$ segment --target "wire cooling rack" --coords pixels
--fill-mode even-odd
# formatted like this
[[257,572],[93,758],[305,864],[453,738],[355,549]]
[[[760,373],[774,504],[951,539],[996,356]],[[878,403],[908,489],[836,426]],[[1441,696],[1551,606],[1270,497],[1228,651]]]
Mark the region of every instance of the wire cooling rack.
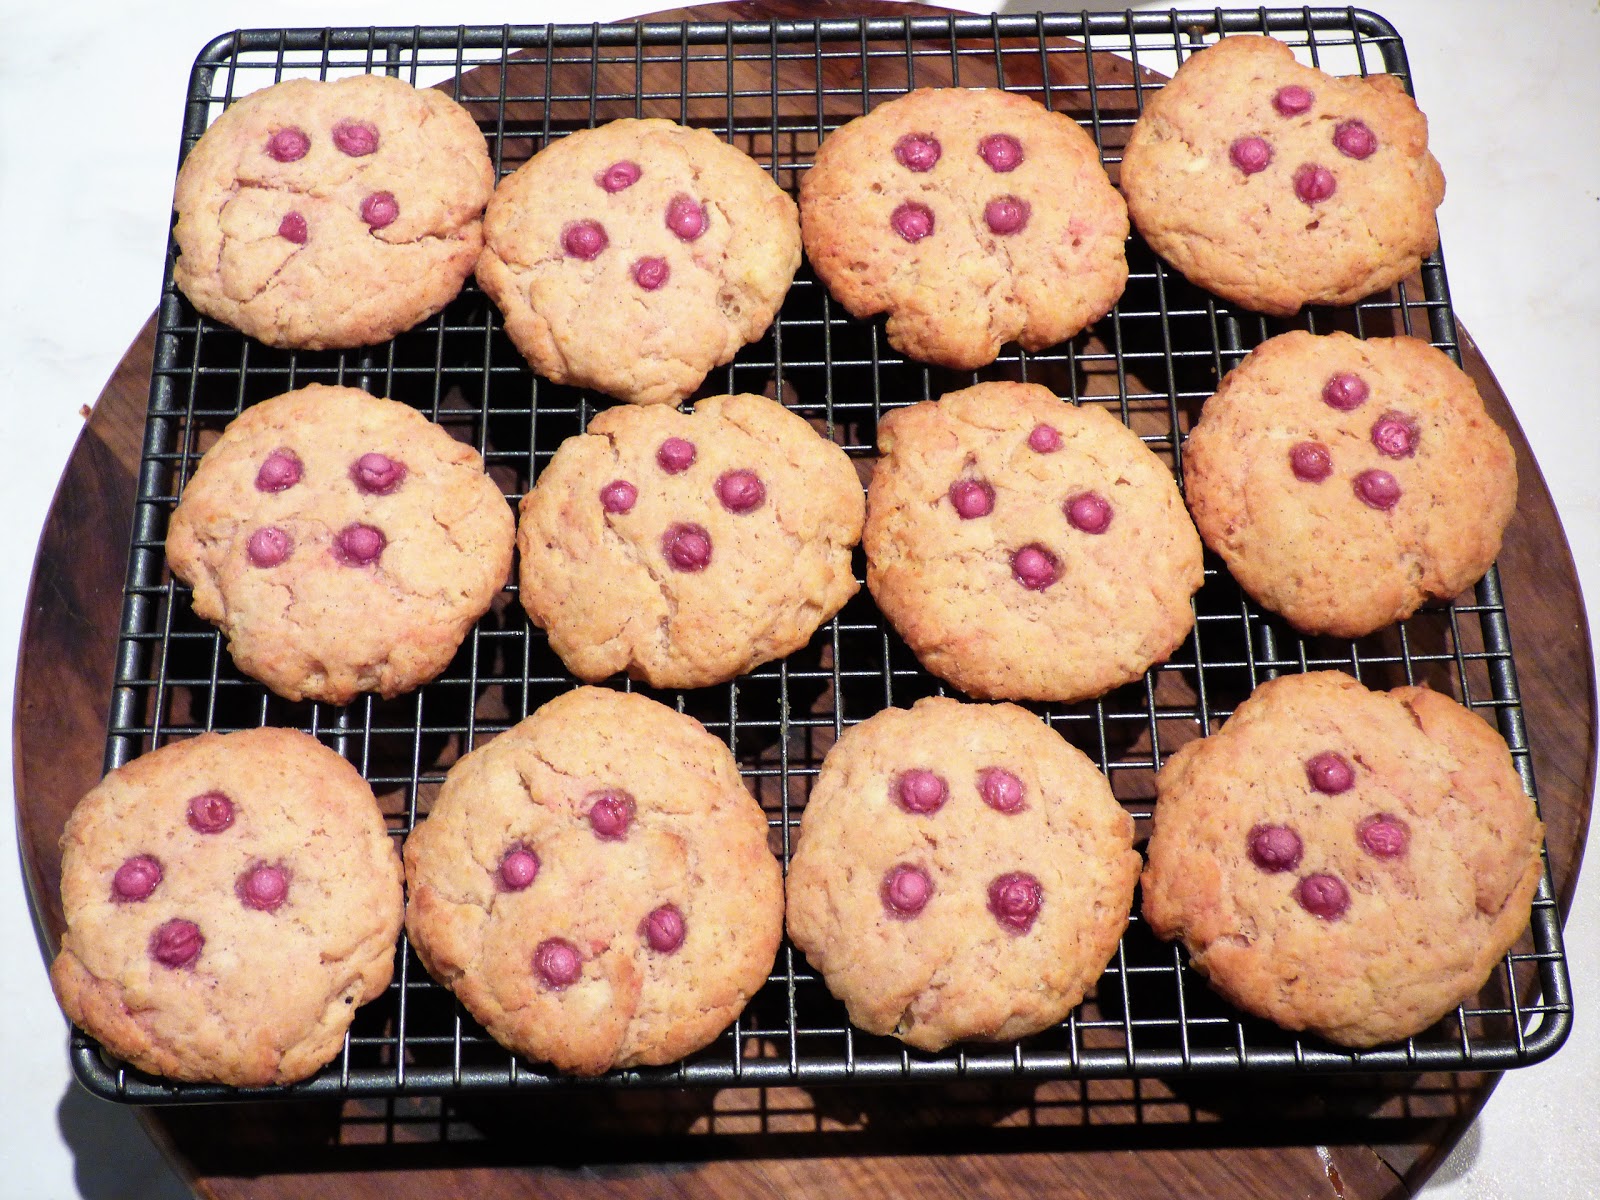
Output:
[[[1390,72],[1410,84],[1402,40],[1384,20],[1353,9],[486,28],[242,31],[215,40],[195,64],[183,129],[184,153],[229,102],[280,79],[382,72],[450,90],[479,120],[502,175],[561,134],[623,116],[658,115],[710,128],[747,151],[792,192],[824,135],[915,85],[1005,86],[1074,116],[1095,138],[1111,173],[1144,99],[1188,55],[1226,33],[1270,32],[1331,74]],[[536,379],[504,336],[497,311],[472,284],[439,316],[377,348],[340,353],[277,352],[197,315],[173,289],[169,249],[106,755],[108,770],[173,739],[266,724],[305,729],[350,759],[374,786],[397,841],[425,815],[450,762],[575,684],[507,589],[439,680],[391,702],[367,696],[344,708],[285,702],[236,671],[217,632],[193,615],[188,592],[165,572],[163,544],[170,511],[202,452],[245,405],[314,381],[354,385],[410,403],[475,447],[514,503],[563,439],[587,426],[595,397]],[[1549,871],[1538,889],[1530,931],[1475,1000],[1424,1034],[1397,1044],[1355,1053],[1242,1016],[1208,990],[1179,949],[1156,941],[1137,915],[1093,994],[1061,1025],[1020,1042],[923,1054],[856,1030],[801,955],[785,941],[768,982],[728,1033],[677,1066],[613,1073],[590,1086],[723,1086],[1215,1074],[1509,1069],[1553,1054],[1571,1027],[1571,1000]],[[1443,263],[1437,254],[1390,294],[1281,322],[1237,311],[1189,285],[1133,238],[1129,285],[1117,309],[1080,338],[1036,355],[1011,348],[981,373],[957,374],[906,361],[888,346],[880,323],[851,320],[804,265],[771,332],[709,378],[703,392],[765,391],[817,424],[856,457],[870,457],[881,412],[988,378],[1024,378],[1117,414],[1176,470],[1198,406],[1253,345],[1287,328],[1416,334],[1460,359]],[[1217,727],[1261,680],[1286,672],[1339,668],[1377,688],[1422,681],[1493,717],[1531,795],[1534,785],[1499,579],[1492,570],[1470,600],[1426,609],[1401,625],[1356,642],[1304,638],[1247,600],[1215,558],[1208,558],[1193,634],[1165,666],[1093,703],[1034,707],[1099,765],[1145,832],[1160,764],[1180,744]],[[785,861],[819,761],[843,728],[941,689],[888,627],[864,590],[805,650],[723,686],[656,695],[727,740],[771,821],[773,846]],[[360,1012],[339,1058],[288,1095],[392,1096],[567,1087],[576,1082],[508,1054],[485,1035],[402,943],[388,993]],[[92,1040],[75,1031],[71,1053],[78,1079],[98,1095],[139,1104],[246,1098],[262,1094],[156,1080],[110,1060]]]

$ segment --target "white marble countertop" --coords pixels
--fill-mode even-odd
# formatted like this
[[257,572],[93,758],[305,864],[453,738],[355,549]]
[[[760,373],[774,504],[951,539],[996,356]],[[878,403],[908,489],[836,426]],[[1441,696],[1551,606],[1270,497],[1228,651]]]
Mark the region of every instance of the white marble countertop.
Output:
[[[154,307],[160,282],[184,93],[192,58],[213,35],[233,27],[604,20],[642,7],[624,0],[463,0],[448,6],[414,0],[189,0],[0,1],[0,349],[8,430],[0,446],[0,666],[5,728],[10,730],[15,661],[29,572],[42,520],[88,405]],[[1600,15],[1594,0],[1371,0],[1401,33],[1450,191],[1439,216],[1456,309],[1495,369],[1556,498],[1587,598],[1591,629],[1600,621],[1600,395],[1591,339],[1600,327]],[[51,998],[13,849],[0,881],[0,1159],[0,1196],[42,1200],[80,1195],[100,1200],[188,1196],[127,1111],[89,1098],[69,1081],[64,1022]],[[1571,1041],[1550,1063],[1509,1074],[1426,1194],[1468,1200],[1536,1196],[1553,1200],[1594,1196],[1600,1176],[1600,1032],[1600,877],[1591,869],[1581,880],[1566,930],[1578,1017]],[[977,11],[1035,9],[1029,0],[955,5]],[[0,831],[14,840],[12,805],[4,805]]]

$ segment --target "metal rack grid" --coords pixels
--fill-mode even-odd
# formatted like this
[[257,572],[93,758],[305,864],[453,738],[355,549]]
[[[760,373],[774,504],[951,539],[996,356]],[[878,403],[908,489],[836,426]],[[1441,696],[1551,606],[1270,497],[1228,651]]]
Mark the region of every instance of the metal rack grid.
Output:
[[[419,85],[443,84],[477,116],[504,175],[555,136],[622,116],[659,115],[709,127],[752,154],[791,192],[825,134],[882,101],[945,74],[963,86],[1006,86],[1074,116],[1095,138],[1112,173],[1146,93],[1191,53],[1225,33],[1269,32],[1332,74],[1390,72],[1409,84],[1402,40],[1380,17],[1350,9],[485,28],[243,31],[216,39],[196,60],[184,125],[183,152],[233,99],[280,79],[385,71]],[[383,346],[341,353],[277,352],[196,314],[173,289],[169,247],[105,766],[201,731],[279,725],[309,731],[352,761],[374,786],[397,841],[424,816],[450,762],[575,683],[522,613],[510,585],[439,679],[393,702],[367,696],[344,708],[285,702],[235,670],[219,634],[192,614],[187,591],[164,570],[163,535],[177,496],[215,432],[250,403],[314,381],[354,385],[410,403],[477,448],[514,503],[563,439],[587,426],[595,397],[533,377],[502,332],[498,312],[472,284],[441,314]],[[1554,893],[1546,869],[1528,933],[1472,1004],[1407,1042],[1354,1053],[1241,1015],[1211,993],[1178,948],[1157,942],[1137,915],[1092,995],[1059,1026],[1021,1042],[924,1054],[854,1029],[805,960],[785,941],[768,982],[730,1031],[677,1066],[619,1072],[583,1086],[723,1086],[1218,1074],[1505,1069],[1547,1058],[1570,1030],[1571,1004]],[[709,378],[703,392],[765,391],[828,430],[853,456],[871,456],[879,414],[985,378],[1026,378],[1117,414],[1176,470],[1197,407],[1254,344],[1288,328],[1419,335],[1460,360],[1442,258],[1430,256],[1418,276],[1349,310],[1312,310],[1287,323],[1240,312],[1188,284],[1133,237],[1128,290],[1114,312],[1080,338],[1035,355],[1010,347],[990,369],[958,374],[907,361],[887,346],[881,323],[851,320],[804,265],[771,332]],[[1145,833],[1160,763],[1179,743],[1218,727],[1258,682],[1283,672],[1339,668],[1376,687],[1424,681],[1496,720],[1530,795],[1535,790],[1503,600],[1493,570],[1468,601],[1425,609],[1403,624],[1356,642],[1303,638],[1249,601],[1209,554],[1193,634],[1168,663],[1093,703],[1033,706],[1100,766]],[[863,592],[802,651],[723,686],[656,695],[727,740],[766,811],[785,866],[808,786],[838,732],[880,710],[945,690],[918,665]],[[452,1094],[579,1085],[496,1046],[401,943],[389,991],[360,1012],[339,1058],[286,1096]],[[256,1099],[261,1093],[153,1079],[113,1061],[77,1030],[70,1051],[78,1079],[94,1093],[130,1103]]]

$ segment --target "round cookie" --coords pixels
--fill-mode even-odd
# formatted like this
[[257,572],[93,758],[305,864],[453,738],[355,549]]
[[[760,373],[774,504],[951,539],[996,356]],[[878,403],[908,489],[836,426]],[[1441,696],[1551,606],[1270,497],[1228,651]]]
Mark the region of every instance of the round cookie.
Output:
[[506,333],[534,370],[547,378],[642,404],[676,404],[698,389],[708,371],[731,360],[741,347],[762,337],[777,313],[801,260],[796,204],[753,159],[710,132],[659,119],[621,119],[553,141],[500,184],[488,206],[477,280],[504,314]]
[[828,753],[802,815],[800,839],[786,879],[789,934],[860,1028],[933,1052],[962,1039],[1003,1040],[1025,1036],[1062,1020],[1103,972],[1126,926],[1142,859],[1132,847],[1134,824],[1091,761],[1036,717],[1013,705],[978,705],[927,697],[908,710],[887,708],[846,732]]
[[639,695],[584,686],[557,698],[452,767],[430,813],[406,841],[407,931],[428,972],[452,991],[497,1041],[524,1056],[578,1074],[672,1062],[709,1043],[736,1017],[768,977],[782,933],[781,869],[768,847],[766,817],[745,788],[730,750],[696,721]]
[[296,78],[248,95],[223,112],[184,159],[175,188],[176,285],[198,310],[272,346],[302,349],[340,349],[381,343],[436,313],[455,297],[472,271],[482,245],[481,218],[495,181],[485,139],[467,110],[437,90],[416,88],[385,75],[363,75],[331,82]]
[[1182,643],[1194,623],[1191,599],[1202,583],[1201,546],[1169,469],[1121,422],[1096,406],[1074,407],[1038,385],[994,381],[885,414],[877,430],[882,455],[870,486],[865,534],[868,585],[878,604],[927,670],[976,697],[1068,701],[1093,697],[1138,678]]
[[1398,79],[1389,75],[1337,78],[1296,62],[1291,48],[1269,37],[1233,35],[1187,58],[1168,84],[1147,101],[1125,148],[1119,177],[1134,225],[1154,250],[1197,285],[1253,311],[1288,317],[1307,304],[1344,305],[1384,290],[1414,272],[1439,243],[1435,212],[1444,197],[1444,177],[1427,147],[1427,122]]
[[235,419],[202,459],[172,515],[165,548],[172,573],[193,588],[193,609],[225,631],[237,667],[290,700],[310,699],[343,705],[365,690],[389,697],[411,690],[443,670],[510,573],[514,531],[512,511],[475,452],[407,405],[348,388],[312,385],[251,406]]
[[1406,617],[1429,599],[1452,599],[1481,577],[1497,555],[1517,498],[1515,456],[1505,433],[1489,418],[1472,380],[1442,352],[1412,337],[1359,340],[1341,332],[1321,337],[1297,330],[1265,341],[1225,378],[1185,443],[1183,460],[1188,502],[1205,543],[1219,554],[1247,593],[1306,633],[1358,637]]
[[1541,870],[1542,827],[1515,771],[1505,743],[1486,722],[1452,700],[1419,687],[1372,693],[1343,673],[1286,676],[1261,685],[1215,735],[1183,746],[1162,768],[1143,884],[1143,914],[1158,937],[1183,939],[1195,967],[1232,1003],[1292,1030],[1309,1030],[1345,1046],[1365,1047],[1417,1034],[1477,992],[1529,923],[1531,902]]
[[1121,295],[1127,279],[1125,205],[1105,174],[1095,142],[1070,118],[1025,97],[993,89],[922,89],[880,105],[827,136],[800,187],[801,221],[807,257],[834,297],[856,318],[887,312],[887,339],[902,354],[955,369],[974,369],[994,361],[1004,343],[1016,341],[1031,352],[1064,341],[1107,314]]
[[380,996],[390,980],[402,917],[401,866],[371,790],[353,766],[310,736],[291,730],[264,728],[226,734],[207,733],[156,750],[112,772],[76,806],[62,834],[62,900],[67,929],[50,975],[65,1014],[117,1056],[142,1070],[176,1079],[250,1086],[285,1084],[307,1077],[338,1053],[357,1006]]
[[799,649],[858,591],[850,560],[865,517],[861,484],[847,454],[782,405],[754,394],[703,398],[688,415],[667,407],[615,407],[593,417],[586,433],[565,440],[520,504],[520,601],[571,672],[595,682],[623,669],[657,687],[696,687],[721,682]]

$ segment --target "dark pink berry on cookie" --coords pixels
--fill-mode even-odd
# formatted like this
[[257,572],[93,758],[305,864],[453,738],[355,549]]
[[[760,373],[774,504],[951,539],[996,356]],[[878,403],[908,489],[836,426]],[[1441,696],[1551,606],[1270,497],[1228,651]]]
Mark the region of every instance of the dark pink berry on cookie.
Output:
[[378,133],[373,126],[360,122],[344,121],[335,125],[332,132],[332,137],[337,148],[345,154],[354,157],[366,156],[375,152],[379,143]]
[[1292,447],[1289,455],[1291,468],[1295,477],[1303,482],[1319,483],[1328,478],[1332,471],[1331,453],[1325,445],[1315,442],[1301,442]]
[[961,479],[953,483],[949,490],[949,498],[959,517],[965,521],[988,515],[994,508],[995,495],[993,487],[984,481],[969,479]]
[[643,923],[643,935],[651,949],[661,954],[671,954],[681,947],[686,934],[686,924],[682,913],[675,905],[665,904],[651,911]]
[[931,235],[934,229],[934,216],[931,209],[920,203],[908,201],[897,207],[891,216],[891,226],[902,239],[909,243],[915,243]]
[[1042,591],[1051,586],[1059,577],[1059,565],[1055,555],[1046,548],[1037,544],[1030,544],[1016,551],[1012,557],[1012,572],[1017,581],[1029,590]]
[[399,212],[398,202],[391,192],[378,192],[367,196],[361,203],[360,214],[364,222],[373,229],[385,228],[398,218]]
[[532,884],[538,875],[541,864],[536,854],[522,846],[516,846],[505,852],[498,869],[499,886],[502,891],[512,892],[524,890]]
[[407,469],[402,463],[378,452],[365,453],[353,463],[350,470],[350,477],[360,491],[376,495],[388,495],[395,491],[406,477]]
[[303,463],[291,450],[275,450],[264,459],[258,471],[254,486],[258,491],[270,493],[281,492],[297,484],[303,476]]
[[1023,149],[1018,139],[1008,134],[988,134],[980,141],[978,149],[980,156],[990,168],[999,173],[1006,173],[1012,171],[1023,161],[1024,155]]
[[1010,873],[996,878],[990,885],[988,891],[988,909],[1000,924],[1011,932],[1022,934],[1028,932],[1034,922],[1042,904],[1042,888],[1037,878],[1025,873]]
[[1093,491],[1072,496],[1064,503],[1064,511],[1069,523],[1077,530],[1090,534],[1100,534],[1105,532],[1111,523],[1113,514],[1109,502]]
[[666,216],[666,225],[673,234],[683,241],[692,241],[700,237],[707,229],[708,219],[705,208],[688,195],[680,194],[673,197],[668,206]]
[[1314,101],[1314,94],[1306,88],[1296,85],[1288,85],[1278,90],[1273,99],[1274,108],[1283,116],[1297,116],[1309,111]]
[[898,162],[909,170],[920,173],[930,171],[941,158],[942,149],[937,138],[930,134],[906,134],[894,146],[894,154]]
[[583,261],[592,261],[607,248],[609,241],[607,234],[598,221],[582,220],[567,224],[562,231],[562,248],[567,255]]
[[1295,890],[1295,898],[1308,913],[1321,919],[1331,921],[1341,918],[1348,909],[1350,901],[1349,893],[1344,883],[1335,876],[1326,874],[1309,875],[1299,883]]
[[1340,123],[1335,129],[1333,135],[1333,143],[1340,152],[1348,157],[1360,160],[1369,157],[1377,148],[1377,138],[1370,128],[1360,120],[1353,119]]
[[625,838],[633,820],[636,808],[634,798],[624,790],[608,790],[592,795],[587,815],[591,828],[597,837],[604,841],[617,841]]
[[1340,411],[1350,411],[1358,407],[1369,398],[1369,387],[1361,377],[1352,373],[1340,373],[1331,377],[1324,386],[1321,397],[1325,403]]
[[1026,201],[1014,196],[1004,196],[989,201],[985,207],[984,214],[986,223],[991,231],[997,235],[1004,236],[1014,234],[1020,231],[1027,225],[1031,212],[1031,207]]
[[141,855],[126,859],[113,875],[112,888],[116,901],[131,902],[142,901],[150,896],[162,880],[163,872],[158,860],[148,855]]
[[236,883],[236,893],[241,902],[247,907],[257,911],[272,912],[281,907],[287,896],[289,882],[287,873],[279,866],[268,864],[258,864],[239,877]]
[[1283,825],[1261,824],[1252,828],[1247,835],[1247,849],[1251,862],[1261,870],[1272,873],[1291,870],[1298,866],[1302,858],[1303,848],[1301,838],[1293,829]]
[[167,921],[152,934],[148,948],[149,955],[158,963],[170,969],[181,969],[193,965],[200,955],[205,940],[196,923],[180,918]]
[[657,466],[670,475],[676,475],[685,470],[695,462],[697,454],[695,444],[683,438],[669,437],[660,444],[656,456]]
[[896,783],[895,794],[898,804],[908,812],[919,815],[928,815],[940,809],[948,799],[948,789],[945,781],[932,771],[916,767],[901,774]]
[[978,789],[985,803],[998,812],[1010,814],[1021,810],[1024,805],[1024,789],[1021,780],[1013,773],[1002,768],[990,767],[980,771],[978,775]]
[[1297,169],[1293,177],[1293,182],[1296,195],[1303,202],[1309,205],[1329,199],[1336,191],[1336,181],[1330,170],[1315,164],[1305,164]]
[[1417,428],[1414,421],[1400,413],[1388,413],[1375,422],[1371,431],[1371,439],[1375,447],[1387,457],[1398,459],[1411,457],[1416,453]]
[[641,177],[642,171],[637,163],[625,159],[612,164],[596,176],[596,182],[606,193],[615,193],[630,187]]
[[1400,485],[1393,475],[1385,471],[1373,469],[1363,472],[1353,480],[1353,487],[1358,498],[1371,507],[1381,510],[1390,510],[1397,504],[1401,494]]
[[1316,755],[1305,763],[1305,770],[1308,781],[1313,788],[1319,792],[1330,795],[1341,794],[1355,785],[1355,771],[1348,760],[1336,752],[1328,751]]
[[541,942],[536,949],[533,958],[533,970],[548,987],[559,990],[576,982],[581,974],[581,960],[577,948],[571,942],[561,938],[550,938]]
[[266,151],[276,162],[285,163],[296,161],[302,158],[308,153],[310,146],[310,137],[302,130],[295,127],[286,127],[276,131],[268,141]]
[[1409,843],[1409,828],[1403,820],[1390,814],[1376,814],[1363,819],[1358,826],[1357,832],[1358,840],[1364,851],[1379,859],[1391,859],[1401,857],[1406,853]]
[[292,548],[291,539],[282,529],[267,526],[252,533],[247,542],[247,555],[251,564],[259,568],[276,567],[288,559]]
[[1273,157],[1271,148],[1265,140],[1259,137],[1246,137],[1235,140],[1230,147],[1230,158],[1235,167],[1248,176],[1266,169]]
[[228,797],[216,790],[194,796],[189,802],[187,809],[187,822],[195,831],[206,834],[214,834],[224,831],[232,825],[235,814],[234,805]]
[[664,286],[670,275],[670,266],[664,258],[656,257],[645,257],[636,261],[633,267],[633,277],[637,286],[646,291],[654,291]]
[[343,566],[362,567],[373,564],[378,560],[386,546],[386,536],[373,526],[362,524],[352,524],[341,530],[335,537],[333,547],[334,556]]
[[662,553],[674,570],[692,573],[706,569],[712,557],[712,546],[709,534],[702,526],[690,523],[679,523],[671,526],[662,537]]
[[603,509],[606,513],[616,515],[626,514],[634,507],[638,495],[636,487],[627,481],[618,479],[606,484],[599,493]]
[[1046,424],[1038,424],[1030,433],[1028,441],[1030,448],[1036,452],[1043,454],[1052,453],[1060,449],[1063,441],[1059,432],[1054,426]]
[[296,245],[303,245],[307,242],[309,234],[308,225],[303,215],[297,211],[290,211],[284,215],[280,222],[278,232],[279,236]]
[[916,916],[923,910],[931,897],[933,889],[931,879],[922,869],[908,864],[901,864],[892,868],[885,874],[880,890],[881,899],[890,916],[898,918],[907,918]]
[[728,471],[718,478],[715,488],[719,501],[726,510],[738,515],[758,509],[764,502],[766,495],[764,484],[754,471],[746,469]]

